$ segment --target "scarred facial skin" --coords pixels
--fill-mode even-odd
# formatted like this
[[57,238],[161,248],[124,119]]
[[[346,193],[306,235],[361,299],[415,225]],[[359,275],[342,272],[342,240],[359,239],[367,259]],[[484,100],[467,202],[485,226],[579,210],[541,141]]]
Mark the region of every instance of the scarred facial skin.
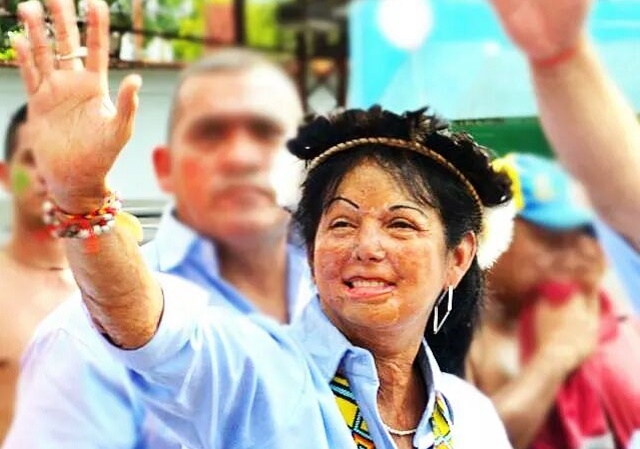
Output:
[[473,255],[476,241],[472,238],[463,239],[462,249],[448,250],[446,246],[444,228],[437,210],[418,202],[379,166],[372,162],[364,162],[346,175],[322,217],[317,231],[313,256],[314,275],[323,307],[332,322],[348,336],[358,341],[358,337],[378,331],[394,333],[398,341],[403,333],[422,336],[427,319],[438,296],[447,285],[455,286],[466,270]]

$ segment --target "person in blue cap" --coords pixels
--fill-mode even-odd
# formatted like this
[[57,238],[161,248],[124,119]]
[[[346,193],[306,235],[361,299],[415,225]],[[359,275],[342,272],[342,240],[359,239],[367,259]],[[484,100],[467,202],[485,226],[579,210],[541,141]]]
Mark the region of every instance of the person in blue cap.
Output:
[[560,276],[558,261],[554,258],[556,254],[560,254],[565,258],[567,248],[582,248],[589,253],[589,257],[597,260],[600,271],[604,269],[603,253],[594,238],[593,223],[593,215],[580,186],[571,179],[558,163],[535,155],[513,153],[502,159],[512,177],[517,214],[513,240],[508,251],[502,256],[491,271],[492,289],[493,295],[508,307],[516,307],[511,313],[517,314],[521,305],[513,305],[515,298],[525,298],[541,282],[551,276]]
[[[626,444],[639,422],[620,424],[619,415],[635,416],[639,410],[629,410],[621,398],[640,398],[640,391],[626,372],[640,360],[637,347],[640,339],[628,322],[619,322],[620,311],[600,292],[606,265],[603,251],[595,235],[593,213],[582,189],[557,162],[536,155],[511,153],[500,161],[511,177],[515,203],[518,211],[511,245],[491,269],[488,277],[489,297],[482,327],[477,333],[468,357],[467,377],[493,399],[515,448],[578,448],[570,442],[585,444],[613,438]],[[605,407],[587,400],[596,396],[586,383],[581,383],[571,374],[576,372],[602,385]],[[575,415],[575,409],[589,410],[589,420],[585,422]],[[606,370],[595,369],[595,365],[610,368]],[[608,427],[607,421],[619,426]],[[578,397],[567,391],[579,392]],[[605,336],[603,329],[611,330]]]

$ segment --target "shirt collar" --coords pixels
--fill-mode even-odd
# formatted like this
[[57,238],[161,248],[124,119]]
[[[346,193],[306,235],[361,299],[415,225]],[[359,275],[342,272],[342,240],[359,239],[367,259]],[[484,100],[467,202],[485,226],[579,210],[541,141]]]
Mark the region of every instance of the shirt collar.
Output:
[[[202,236],[179,220],[176,215],[175,204],[172,202],[164,208],[153,243],[157,246],[160,271],[169,272],[181,264],[197,246],[197,252],[208,254],[208,258],[214,265],[214,272],[218,273],[217,252],[216,246],[213,241]],[[306,258],[303,241],[296,226],[292,226],[289,231],[287,240],[288,252]],[[295,271],[303,273],[308,270],[308,265],[303,268]]]
[[293,333],[312,358],[328,384],[334,376],[342,359],[345,355],[353,346],[339,330],[329,321],[321,307],[318,297],[316,296],[308,305],[302,313],[301,318],[291,325]]
[[[345,356],[351,353],[355,356],[362,357],[364,352],[372,357],[371,353],[367,350],[353,345],[330,321],[323,310],[317,295],[309,304],[303,313],[302,318],[292,325],[292,329],[314,360],[328,382],[332,379]],[[416,361],[419,365],[423,374],[425,383],[429,390],[430,398],[433,389],[437,389],[441,383],[442,374],[433,354],[423,338],[422,347],[418,354]],[[377,373],[357,373],[376,377]]]
[[[230,284],[220,277],[217,249],[215,242],[200,235],[192,229],[178,220],[175,211],[174,203],[165,206],[154,241],[159,271],[171,273],[190,261],[205,269],[210,279],[216,279],[216,287],[225,289],[225,299],[235,298],[235,305],[245,312],[257,312],[255,306],[242,295]],[[289,316],[291,321],[297,318],[315,293],[315,288],[310,272],[305,251],[301,244],[301,239],[294,226],[288,234],[287,253],[287,296]]]
[[[313,359],[328,384],[331,380],[341,364],[346,370],[360,377],[366,377],[378,384],[377,374],[372,354],[368,350],[353,345],[329,320],[322,308],[317,295],[304,311],[300,320],[292,324],[292,330]],[[444,395],[441,390],[443,375],[431,350],[423,338],[422,346],[418,353],[416,361],[420,367],[428,394],[428,403],[424,414],[419,424],[417,435],[421,435],[427,440],[433,437],[430,420],[435,406],[436,394],[440,395],[447,405],[445,412],[447,420],[452,427],[453,423],[452,412]],[[422,441],[420,447],[426,446]]]
[[195,246],[200,245],[210,246],[211,255],[215,257],[215,248],[213,244],[199,235],[198,233],[178,220],[175,214],[175,207],[173,203],[166,206],[163,212],[154,241],[154,243],[157,247],[157,251],[160,271],[169,272],[183,263]]

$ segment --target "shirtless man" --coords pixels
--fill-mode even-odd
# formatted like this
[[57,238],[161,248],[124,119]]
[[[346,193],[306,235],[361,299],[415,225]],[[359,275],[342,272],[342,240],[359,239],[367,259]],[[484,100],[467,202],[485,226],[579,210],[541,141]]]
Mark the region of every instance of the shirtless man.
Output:
[[20,355],[29,341],[36,326],[44,317],[75,290],[75,283],[67,262],[61,242],[48,237],[42,218],[42,205],[47,189],[39,173],[30,143],[26,105],[18,109],[10,120],[5,139],[4,156],[5,162],[0,162],[0,182],[13,198],[13,218],[12,235],[7,245],[0,252],[0,342],[0,443],[4,437],[12,418],[15,387],[18,375]]

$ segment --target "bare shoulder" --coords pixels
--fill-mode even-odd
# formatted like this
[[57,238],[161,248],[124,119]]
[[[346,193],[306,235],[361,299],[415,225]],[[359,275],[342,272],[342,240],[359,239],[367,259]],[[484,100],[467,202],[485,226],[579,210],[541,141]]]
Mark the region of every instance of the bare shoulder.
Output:
[[6,274],[7,270],[12,264],[11,260],[8,255],[6,248],[2,247],[4,248],[0,248],[0,276],[4,276]]
[[4,286],[0,290],[0,303],[4,302],[9,295],[11,291],[12,280],[14,277],[14,270],[13,263],[9,257],[5,248],[0,248],[0,285]]
[[10,281],[20,274],[24,271],[24,267],[17,262],[10,254],[7,248],[3,247],[4,248],[0,248],[0,279],[8,280]]
[[[33,282],[33,278],[25,274],[24,270],[13,260],[5,248],[0,250],[0,287],[0,304],[15,306],[20,301],[16,301],[25,289],[30,290]],[[6,307],[2,310],[8,310]]]
[[476,332],[467,359],[468,380],[486,394],[492,395],[506,384],[518,376],[521,368],[520,363],[520,349],[516,331],[505,330],[486,323]]

